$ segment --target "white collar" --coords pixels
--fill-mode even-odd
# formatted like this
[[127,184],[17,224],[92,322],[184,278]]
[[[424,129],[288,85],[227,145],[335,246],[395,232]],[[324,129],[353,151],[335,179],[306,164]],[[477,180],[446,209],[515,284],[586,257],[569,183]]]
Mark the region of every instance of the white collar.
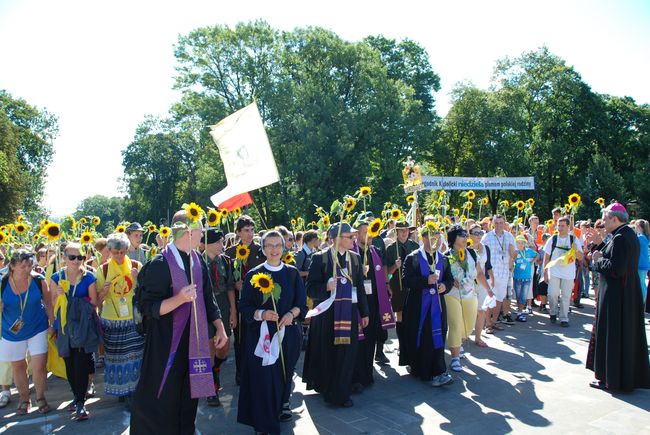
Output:
[[305,244],[303,246],[303,250],[305,251],[307,255],[310,255],[312,251],[311,250],[308,246],[309,245]]
[[[422,244],[418,250],[424,259],[428,261],[427,254],[427,253],[423,245]],[[435,249],[431,254],[435,264],[437,257],[437,252]]]
[[184,264],[180,255],[180,253],[178,249],[174,243],[171,243],[168,245],[171,251],[178,266],[184,271],[185,271]]
[[280,265],[276,266],[271,265],[266,261],[263,263],[264,267],[273,272],[275,272],[279,271],[283,269],[285,265],[281,262]]

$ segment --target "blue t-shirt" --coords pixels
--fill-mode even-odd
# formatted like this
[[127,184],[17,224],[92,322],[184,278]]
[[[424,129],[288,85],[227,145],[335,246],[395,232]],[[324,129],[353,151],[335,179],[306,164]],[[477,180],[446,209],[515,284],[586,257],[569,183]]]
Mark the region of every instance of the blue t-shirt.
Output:
[[[27,292],[17,295],[14,293],[10,281],[2,292],[2,300],[4,307],[2,314],[2,339],[14,342],[27,340],[48,329],[48,319],[42,299],[42,290],[38,285],[36,280],[32,279],[30,286]],[[10,329],[21,315],[21,303],[25,305],[22,313],[23,327],[16,333],[12,332]]]
[[[69,292],[69,296],[73,296],[79,298],[85,298],[89,296],[89,291],[88,293],[89,286],[96,282],[96,278],[94,274],[87,271],[84,275],[81,280],[77,285],[71,284]],[[52,275],[51,279],[54,283],[58,285],[61,274],[63,274],[63,279],[66,279],[65,269]],[[54,313],[55,319],[55,327],[58,327],[58,322],[59,312]]]
[[537,252],[531,248],[527,248],[521,251],[516,249],[515,259],[514,274],[514,279],[532,279],[532,264],[537,256]]
[[638,269],[641,270],[650,270],[650,262],[648,250],[649,241],[647,237],[643,234],[637,234],[640,247]]

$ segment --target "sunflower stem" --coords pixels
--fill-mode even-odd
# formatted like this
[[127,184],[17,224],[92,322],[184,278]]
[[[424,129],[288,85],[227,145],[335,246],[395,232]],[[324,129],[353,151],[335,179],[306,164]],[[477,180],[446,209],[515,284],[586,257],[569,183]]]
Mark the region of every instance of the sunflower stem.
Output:
[[[280,332],[279,323],[277,319],[276,321],[276,335],[277,337],[280,350],[280,355],[281,359],[282,367],[283,378],[285,383],[287,382],[286,375],[286,371],[283,353],[282,342],[280,341],[280,337],[279,330]],[[276,302],[275,304],[275,299],[272,293],[271,292],[271,297],[274,310],[277,314]]]
[[[200,351],[200,344],[198,325],[197,309],[196,302],[196,297],[192,301],[192,307],[195,326],[196,339],[197,351]],[[192,256],[193,252],[192,245],[192,231],[191,224],[188,231],[189,237],[189,242],[190,248],[189,257],[190,279],[190,284],[193,284],[194,280],[193,279],[193,263]]]

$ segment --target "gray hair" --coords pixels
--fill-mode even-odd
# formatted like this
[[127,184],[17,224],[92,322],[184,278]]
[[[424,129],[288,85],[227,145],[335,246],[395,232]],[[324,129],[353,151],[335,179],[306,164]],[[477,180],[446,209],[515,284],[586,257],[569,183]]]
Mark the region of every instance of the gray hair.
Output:
[[109,249],[124,250],[128,248],[130,244],[130,242],[127,235],[123,233],[115,233],[108,236],[106,244]]
[[262,236],[261,241],[261,248],[264,255],[266,255],[264,248],[265,248],[265,243],[266,239],[271,237],[274,238],[280,238],[282,242],[282,244],[283,252],[286,247],[285,241],[284,238],[280,232],[275,230],[272,230],[267,232]]
[[629,219],[629,215],[626,211],[620,210],[608,210],[603,212],[607,217],[611,219],[611,218],[615,217],[622,223],[626,223]]

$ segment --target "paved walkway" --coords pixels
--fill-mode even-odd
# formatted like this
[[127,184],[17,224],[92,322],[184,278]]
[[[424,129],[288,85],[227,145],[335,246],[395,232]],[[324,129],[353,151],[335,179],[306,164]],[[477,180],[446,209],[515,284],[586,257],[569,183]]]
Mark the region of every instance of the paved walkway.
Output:
[[[593,315],[593,301],[585,301],[585,309],[573,311],[569,329],[549,324],[548,315],[534,314],[527,323],[510,326],[496,336],[485,338],[491,348],[480,349],[472,345],[466,345],[465,372],[454,375],[455,383],[439,390],[409,377],[403,367],[397,366],[397,354],[388,354],[392,366],[384,368],[376,367],[376,381],[374,386],[353,398],[355,406],[349,409],[331,408],[317,395],[306,391],[298,373],[292,401],[296,419],[282,426],[285,433],[321,434],[428,434],[440,431],[455,433],[522,433],[543,432],[582,433],[650,433],[650,390],[638,390],[629,394],[612,394],[590,388],[591,374],[584,366]],[[128,433],[129,414],[115,398],[99,397],[89,400],[90,420],[79,423],[73,421],[64,409],[70,399],[67,381],[51,378],[47,398],[58,410],[43,417],[33,410],[27,417],[15,417],[14,412],[18,399],[14,394],[12,403],[0,415],[0,433],[19,434],[90,434],[99,435]],[[224,366],[223,407],[216,409],[200,404],[197,429],[203,434],[251,434],[252,429],[236,423],[237,391],[234,385],[234,363],[231,358]],[[102,391],[101,374],[97,383],[98,390]],[[650,325],[645,330],[650,338]]]

